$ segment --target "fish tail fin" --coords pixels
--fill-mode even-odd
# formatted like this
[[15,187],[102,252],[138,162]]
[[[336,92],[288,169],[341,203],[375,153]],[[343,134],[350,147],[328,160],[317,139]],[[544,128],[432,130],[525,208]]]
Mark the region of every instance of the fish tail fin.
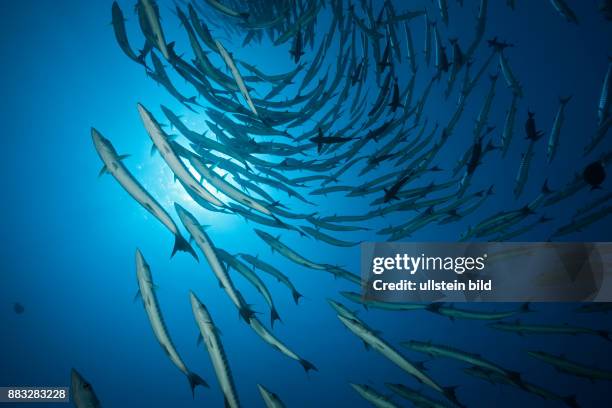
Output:
[[522,313],[529,313],[534,311],[530,306],[530,302],[526,302],[522,304],[519,310]]
[[239,309],[239,313],[242,318],[247,322],[251,322],[249,321],[254,317],[255,313],[248,305],[244,305]]
[[189,382],[190,388],[192,392],[192,396],[194,396],[195,392],[195,387],[199,385],[204,387],[209,388],[209,386],[207,382],[198,375],[192,372],[187,373],[187,378]]
[[197,97],[195,94],[194,96],[188,97],[186,100],[186,102],[200,106],[197,101]]
[[425,310],[432,312],[437,313],[439,310],[443,305],[442,303],[436,302],[432,302],[434,303],[429,303],[425,308]]
[[173,41],[171,42],[166,44],[166,48],[167,48],[171,56],[172,55],[176,55],[175,52],[174,48],[175,46],[175,41]]
[[548,183],[548,179],[546,179],[543,184],[541,188],[541,193],[545,195],[552,193],[552,190],[549,188]]
[[310,370],[318,371],[318,369],[313,364],[308,361],[304,359],[300,359],[299,362],[301,364],[307,374]]
[[515,371],[509,371],[507,374],[509,379],[515,384],[519,386],[520,388],[524,388],[524,385],[520,373]]
[[465,408],[465,405],[461,404],[457,398],[456,394],[456,390],[457,386],[450,386],[448,387],[444,387],[443,389],[443,393],[448,400],[459,407]]
[[273,327],[275,321],[277,320],[282,322],[282,321],[275,307],[272,307],[271,310],[270,314],[271,320],[271,326]]
[[570,95],[566,97],[559,97],[559,102],[561,105],[565,105],[572,99],[573,95]]
[[298,304],[300,298],[304,296],[297,291],[298,290],[293,289],[292,292],[292,296],[296,305]]
[[612,334],[610,331],[604,330],[598,330],[597,333],[600,336],[605,339],[609,341],[612,341]]
[[562,398],[562,400],[564,403],[566,405],[573,408],[580,408],[580,407],[579,403],[578,403],[575,395],[572,395]]
[[527,215],[531,215],[536,213],[527,205],[526,205],[520,210],[522,214]]
[[182,251],[190,253],[198,262],[200,260],[199,259],[193,248],[185,238],[180,234],[176,234],[175,237],[175,241],[171,257],[174,256],[177,251]]

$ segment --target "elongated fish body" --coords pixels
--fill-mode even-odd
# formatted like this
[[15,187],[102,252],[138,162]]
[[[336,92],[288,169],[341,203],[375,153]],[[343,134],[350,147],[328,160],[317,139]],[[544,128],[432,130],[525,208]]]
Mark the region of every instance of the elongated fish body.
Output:
[[523,305],[518,309],[512,310],[495,312],[487,311],[469,310],[456,308],[451,306],[446,306],[441,303],[432,303],[427,306],[427,310],[450,318],[452,320],[457,319],[480,320],[487,321],[504,319],[520,313],[524,313],[529,311],[528,303]]
[[519,97],[514,93],[511,104],[506,114],[502,136],[501,141],[502,157],[506,157],[505,156],[511,143],[514,131],[514,126],[517,110],[518,101]]
[[477,117],[474,132],[474,137],[477,138],[482,136],[483,131],[487,125],[490,112],[495,95],[495,89],[498,77],[498,74],[490,76],[491,83],[488,91],[483,105]]
[[599,369],[574,362],[562,357],[540,351],[528,351],[527,353],[531,356],[541,360],[551,365],[560,371],[568,374],[592,380],[605,380],[612,381],[612,372]]
[[235,10],[216,0],[205,0],[208,4],[221,13],[231,17],[241,18],[245,20],[249,19],[249,13],[243,12],[239,12]]
[[561,132],[561,128],[563,124],[565,117],[564,113],[566,105],[570,100],[572,96],[565,98],[560,98],[559,101],[560,104],[554,120],[552,128],[547,146],[547,162],[550,163],[554,158],[556,154],[559,141],[559,137]]
[[190,234],[193,239],[204,254],[210,266],[213,273],[217,278],[220,284],[227,294],[232,302],[239,311],[242,318],[247,321],[253,317],[253,312],[243,300],[241,295],[235,287],[226,270],[217,255],[216,250],[212,242],[202,227],[191,213],[190,213],[177,203],[175,203],[175,208],[183,224]]
[[426,66],[430,66],[431,56],[431,52],[432,32],[431,25],[432,25],[427,14],[425,16],[426,27],[425,33],[424,56]]
[[[282,44],[287,41],[295,35],[301,27],[305,27],[317,16],[319,9],[322,5],[318,2],[313,2],[310,8],[300,15],[300,16],[294,24],[290,27],[281,35],[274,41],[274,45],[278,46],[278,45]],[[209,1],[217,1],[215,0],[206,0]]]
[[363,305],[366,309],[370,308],[377,309],[393,311],[403,311],[424,310],[427,308],[427,304],[421,303],[405,303],[387,302],[371,300],[364,299],[361,294],[354,292],[345,291],[340,294],[348,299],[352,301]]
[[365,384],[356,384],[350,383],[350,386],[363,398],[367,401],[371,403],[374,407],[381,408],[397,408],[397,406],[387,397],[381,394],[377,391],[371,387]]
[[609,202],[612,198],[612,191],[606,194],[595,199],[590,202],[586,203],[582,208],[577,209],[573,217],[574,219],[580,216],[584,215],[590,211],[600,207],[600,206]]
[[532,141],[528,144],[528,149],[522,156],[517,175],[515,182],[514,190],[514,196],[518,197],[522,194],[523,190],[528,178],[529,174],[530,165],[534,155],[533,151],[534,147],[534,142]]
[[487,360],[476,354],[465,352],[461,350],[444,345],[437,345],[430,342],[423,342],[412,340],[401,343],[404,347],[427,354],[433,357],[445,357],[460,361],[505,375],[509,376],[512,374],[516,377],[516,381],[520,382],[520,374],[512,372],[494,363]]
[[189,17],[195,30],[198,35],[206,45],[210,48],[214,50],[215,46],[214,41],[211,34],[206,25],[199,17],[191,2],[188,6]]
[[232,58],[219,41],[215,39],[215,43],[223,59],[230,70],[239,89],[241,93],[246,101],[248,106],[255,116],[259,116],[258,112],[252,100],[242,77],[237,67]]
[[584,334],[598,336],[608,340],[612,340],[610,332],[605,330],[598,330],[584,327],[580,327],[568,325],[551,325],[525,324],[518,321],[513,323],[507,322],[499,322],[488,324],[489,327],[498,330],[516,333],[520,335],[528,334],[555,335],[562,334],[571,335]]
[[555,238],[569,234],[574,232],[579,231],[599,220],[612,214],[612,206],[608,206],[595,212],[573,220],[569,223],[561,227],[554,232],[551,238]]
[[437,0],[438,7],[442,20],[447,27],[449,22],[448,7],[448,1],[446,0]]
[[499,52],[499,61],[502,72],[507,84],[512,90],[514,94],[521,98],[523,97],[523,92],[522,88],[511,67],[507,58],[503,52]]
[[278,219],[271,219],[252,212],[243,208],[240,206],[232,204],[229,204],[229,206],[233,212],[237,214],[242,216],[245,220],[249,221],[253,221],[261,225],[265,225],[271,227],[284,229],[298,232],[300,234],[304,233],[297,227],[283,222]]
[[240,254],[240,257],[249,263],[254,267],[272,276],[287,287],[292,293],[293,298],[296,304],[302,296],[297,290],[288,277],[276,268],[273,266],[263,261],[257,257],[247,254]]
[[326,49],[324,46],[328,33],[322,40],[319,46],[319,48],[314,58],[305,74],[297,94],[301,94],[301,91],[314,79],[318,72],[319,67],[319,63],[321,62],[324,57]]
[[167,73],[161,60],[157,56],[155,52],[151,52],[151,59],[153,63],[154,72],[149,72],[148,75],[161,85],[173,96],[186,107],[194,112],[196,111],[189,105],[192,104],[198,105],[196,100],[196,96],[191,97],[187,97],[180,93],[169,78]]
[[73,368],[71,371],[71,385],[70,389],[71,393],[72,401],[77,408],[100,408],[101,406],[100,402],[97,397],[93,388],[89,382],[78,372]]
[[256,234],[268,244],[271,248],[287,258],[292,261],[300,265],[304,266],[308,268],[319,270],[326,270],[326,266],[322,264],[315,263],[305,258],[282,243],[280,240],[265,232],[257,229],[255,229]]
[[190,298],[193,314],[205,345],[208,351],[215,373],[224,396],[224,406],[228,408],[238,408],[240,405],[234,384],[233,378],[221,340],[219,330],[215,325],[206,307],[200,301],[192,291],[190,291]]
[[205,65],[210,63],[203,49],[198,41],[197,36],[195,31],[191,25],[190,21],[181,9],[176,5],[176,13],[180,20],[182,25],[187,33],[189,41],[195,57],[193,62],[202,72]]
[[413,40],[411,31],[407,22],[404,25],[406,38],[407,54],[410,64],[411,71],[416,74],[417,68],[416,61],[416,57]]
[[550,221],[550,219],[544,216],[542,216],[537,220],[522,227],[501,234],[495,237],[492,241],[499,242],[509,241],[513,238],[517,237],[526,233],[530,231],[535,227],[546,222]]
[[200,385],[208,387],[208,384],[196,374],[189,370],[179,355],[168,333],[154,289],[155,287],[150,268],[139,249],[136,249],[136,272],[139,289],[139,294],[141,298],[155,336],[165,353],[172,362],[187,378],[193,393],[196,386]]
[[236,257],[221,249],[217,248],[216,252],[220,259],[227,265],[227,269],[234,269],[242,275],[249,281],[262,296],[270,308],[271,310],[271,326],[273,327],[275,321],[280,319],[272,297],[268,289],[265,284],[254,271],[241,262]]
[[290,349],[270,332],[257,318],[253,317],[248,323],[251,327],[262,339],[276,350],[290,358],[299,362],[306,372],[313,370],[318,371],[316,367],[312,363],[302,358]]
[[[521,388],[530,393],[548,400],[557,401],[564,403],[570,407],[575,408],[580,408],[574,396],[570,396],[564,397],[537,385],[523,381]],[[481,367],[470,367],[463,370],[463,371],[468,374],[478,378],[481,378],[491,383],[498,384],[512,384],[512,380],[508,377],[502,374],[485,369]]]
[[433,32],[435,56],[434,60],[435,62],[435,66],[438,71],[442,71],[446,72],[449,68],[449,64],[447,56],[445,51],[445,47],[443,46],[439,31],[436,23],[433,23]]
[[323,233],[316,229],[311,227],[306,226],[302,226],[301,229],[303,230],[309,235],[313,237],[318,240],[328,243],[328,244],[340,247],[352,247],[361,243],[358,241],[352,242],[341,240],[327,234]]
[[166,60],[170,60],[170,55],[162,28],[160,23],[158,6],[155,0],[138,0],[137,9],[139,13],[143,13],[141,17],[141,21],[146,21],[146,28],[149,30],[142,30],[146,33],[148,32],[152,38],[150,40],[160,51]]
[[124,165],[121,160],[127,156],[118,155],[111,142],[96,130],[92,127],[91,132],[93,143],[99,156],[102,160],[104,164],[102,171],[110,173],[130,196],[164,225],[175,237],[175,242],[172,255],[178,250],[188,252],[197,259],[195,252],[191,246],[181,234],[176,225],[170,216],[156,200],[150,194],[134,177]]
[[258,389],[267,408],[285,408],[285,404],[281,401],[279,396],[275,393],[270,391],[260,384],[257,384]]
[[573,23],[578,24],[578,19],[573,11],[564,0],[549,0],[558,13],[562,16],[569,22]]
[[258,201],[244,193],[209,168],[201,161],[193,156],[188,160],[203,178],[217,189],[230,198],[254,210],[262,213],[266,215],[273,216],[272,212],[269,210]]
[[402,384],[396,384],[386,383],[386,386],[392,391],[399,396],[412,402],[415,407],[440,408],[447,408],[448,404],[447,403],[434,400],[417,391],[410,388]]
[[600,127],[610,116],[611,114],[611,110],[612,102],[611,104],[612,84],[612,57],[609,58],[607,73],[604,79],[598,107],[598,113],[599,123]]
[[578,309],[577,307],[576,312],[581,313],[605,313],[612,312],[612,302],[600,302],[596,303],[590,303],[582,304]]
[[143,59],[135,54],[130,45],[128,39],[125,26],[125,19],[122,11],[120,7],[116,1],[114,1],[112,7],[112,22],[113,28],[117,42],[122,50],[128,57],[134,61],[139,63],[143,63]]
[[612,126],[612,115],[608,114],[607,118],[598,128],[593,138],[589,142],[587,146],[585,147],[584,152],[585,155],[589,153],[603,140],[604,140],[608,131]]
[[213,205],[220,207],[225,206],[222,202],[202,186],[198,182],[189,171],[180,158],[172,148],[168,137],[155,120],[149,111],[140,104],[138,104],[138,108],[141,118],[150,137],[157,149],[160,153],[177,178],[182,181],[183,185],[187,187],[199,197]]
[[398,366],[414,377],[420,382],[432,388],[445,396],[452,401],[457,402],[452,389],[446,389],[440,386],[423,371],[410,362],[389,344],[383,340],[370,328],[357,319],[349,318],[339,314],[338,317],[345,326],[365,343],[377,351]]
[[344,317],[348,319],[359,320],[358,316],[356,311],[353,311],[349,309],[343,304],[339,302],[337,302],[331,299],[327,299],[327,301],[337,314]]

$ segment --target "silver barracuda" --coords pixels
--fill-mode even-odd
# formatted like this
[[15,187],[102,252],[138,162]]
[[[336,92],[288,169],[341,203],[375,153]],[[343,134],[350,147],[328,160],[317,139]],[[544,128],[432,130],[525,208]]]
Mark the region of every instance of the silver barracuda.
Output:
[[190,291],[190,300],[194,317],[204,343],[208,351],[215,373],[224,396],[224,406],[228,408],[238,408],[240,405],[231,372],[223,346],[220,337],[220,333],[218,329],[215,325],[205,305],[198,299],[194,293]]
[[150,193],[140,184],[124,165],[122,161],[128,155],[118,155],[111,142],[95,129],[91,129],[92,140],[97,152],[104,164],[100,174],[107,173],[111,174],[130,196],[150,213],[166,227],[175,237],[175,242],[172,254],[173,255],[178,251],[184,251],[190,253],[194,258],[198,259],[196,254],[192,247],[182,235],[172,218]]
[[258,389],[267,408],[285,408],[285,404],[281,401],[279,396],[275,393],[270,391],[260,384],[257,384]]
[[150,137],[157,149],[160,153],[177,178],[182,182],[184,186],[192,191],[198,196],[209,203],[219,207],[225,206],[220,200],[202,186],[198,182],[190,172],[173,149],[168,137],[155,120],[149,111],[144,108],[145,107],[138,103],[138,108],[141,118]]
[[148,264],[138,248],[136,251],[136,274],[139,287],[138,296],[141,298],[155,336],[165,353],[171,361],[187,378],[193,395],[195,387],[199,385],[206,387],[209,385],[201,377],[189,370],[179,355],[171,339],[164,321],[155,292],[155,287],[150,268]]
[[175,203],[175,207],[180,219],[197,245],[204,254],[214,274],[234,305],[235,305],[243,319],[247,322],[254,317],[254,313],[244,301],[237,289],[236,289],[225,268],[217,255],[214,245],[204,230],[204,227],[197,221],[193,215],[177,203]]

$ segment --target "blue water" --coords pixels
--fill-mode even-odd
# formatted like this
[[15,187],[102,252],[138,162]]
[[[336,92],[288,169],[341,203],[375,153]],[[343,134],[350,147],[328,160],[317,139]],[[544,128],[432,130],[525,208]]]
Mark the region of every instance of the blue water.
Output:
[[[88,378],[105,407],[173,407],[222,406],[222,399],[206,349],[196,346],[197,332],[187,294],[193,289],[210,311],[219,328],[243,406],[263,406],[255,384],[260,383],[278,394],[288,407],[368,406],[349,386],[348,382],[367,383],[386,393],[384,382],[400,382],[421,389],[415,381],[376,352],[367,352],[359,340],[345,329],[324,300],[355,288],[324,273],[299,267],[273,253],[252,231],[253,225],[235,217],[200,210],[185,194],[159,156],[150,157],[150,142],[135,108],[139,101],[161,118],[160,102],[183,115],[193,127],[203,126],[203,119],[190,113],[145,75],[144,70],[125,57],[116,44],[110,23],[110,1],[28,1],[0,2],[0,29],[2,110],[2,232],[0,286],[0,385],[33,385],[68,386],[72,366]],[[474,190],[494,184],[496,193],[482,209],[461,223],[423,228],[408,239],[418,241],[454,241],[470,223],[503,209],[519,208],[535,196],[546,177],[552,189],[560,188],[588,163],[612,147],[608,139],[590,156],[582,157],[582,149],[596,128],[598,98],[612,48],[612,27],[597,11],[595,1],[571,1],[580,21],[579,27],[565,22],[547,1],[520,2],[512,13],[502,1],[491,1],[485,39],[495,35],[516,45],[507,53],[525,91],[517,117],[515,139],[503,162],[496,153],[487,156],[473,179]],[[125,163],[169,211],[178,200],[201,220],[216,245],[229,251],[257,254],[286,273],[305,298],[296,306],[286,288],[262,274],[273,295],[283,322],[274,326],[274,333],[294,350],[315,364],[319,371],[306,375],[299,365],[266,345],[243,323],[202,258],[199,264],[183,252],[168,260],[174,238],[129,197],[111,177],[96,178],[101,164],[91,143],[89,131],[93,125],[112,141],[119,152],[133,155]],[[525,350],[543,350],[611,370],[610,342],[590,336],[521,337],[488,329],[480,322],[450,320],[424,312],[391,313],[371,310],[359,315],[393,344],[409,339],[430,340],[478,353],[561,395],[576,394],[581,406],[609,406],[608,384],[566,376],[527,356]],[[140,247],[152,269],[162,310],[174,343],[187,365],[210,382],[211,389],[197,389],[193,399],[184,376],[171,364],[155,340],[141,303],[132,301],[137,289],[133,252]],[[457,385],[458,398],[469,407],[559,406],[509,386],[491,385],[463,374],[461,365],[447,359],[427,362],[431,376],[443,385]],[[572,94],[557,156],[552,165],[545,165],[544,140],[540,141],[527,187],[519,200],[513,201],[512,188],[521,153],[527,148],[521,132],[528,108],[537,112],[538,127],[549,133],[557,106],[557,97]],[[485,77],[473,93],[459,126],[436,163],[448,170],[470,144],[472,126],[489,85]],[[523,319],[533,323],[567,323],[611,330],[609,315],[575,315],[575,304],[534,304],[534,312]],[[240,50],[241,39],[222,36],[228,49],[267,72],[284,72],[293,67],[288,55],[289,44],[274,49],[267,43]],[[340,264],[357,273],[358,248],[339,249],[283,231],[282,240],[315,261]],[[584,191],[545,212],[556,220],[521,237],[525,241],[546,240],[554,228],[566,223],[574,210],[611,189],[609,179],[601,192]],[[466,0],[463,10],[450,0],[451,29],[441,28],[444,38],[458,36],[464,45],[472,40],[477,1]],[[373,198],[348,200],[339,195],[315,198],[321,215],[359,213]],[[453,109],[455,97],[446,102],[442,99],[443,81],[430,97],[424,116],[445,123]],[[612,222],[609,218],[565,239],[579,241],[611,241]],[[168,2],[160,4],[166,35],[186,49],[188,43]],[[500,129],[512,95],[500,77],[490,120]],[[268,309],[249,284],[237,276],[237,286],[266,322]],[[130,2],[121,1],[130,35],[136,35],[139,27]],[[421,18],[411,25],[416,49],[421,59],[423,26]],[[278,192],[273,192],[295,212],[314,210]],[[326,11],[319,17],[317,36],[330,26]],[[343,239],[378,239],[377,234],[343,234]],[[475,57],[475,67],[479,67],[488,51],[483,43]],[[363,179],[350,172],[342,184],[359,184]],[[378,227],[401,221],[406,215],[372,223]],[[23,315],[13,313],[13,301],[26,306]],[[474,305],[495,311],[516,305]],[[415,91],[419,96],[428,76],[420,76]],[[424,356],[402,350],[409,358],[422,361]],[[173,77],[184,92],[193,93],[182,81]],[[435,10],[429,1],[410,3],[412,10],[422,3]],[[398,13],[409,7],[404,2],[396,1]],[[303,58],[308,61],[315,53],[308,48]],[[376,174],[391,170],[383,164]],[[449,175],[433,176],[440,181]]]

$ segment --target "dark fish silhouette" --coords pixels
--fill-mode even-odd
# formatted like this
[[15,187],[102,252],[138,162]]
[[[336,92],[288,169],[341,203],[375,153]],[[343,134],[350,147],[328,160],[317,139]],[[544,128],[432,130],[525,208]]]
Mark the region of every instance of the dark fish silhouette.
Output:
[[468,161],[466,165],[467,174],[473,174],[481,161],[482,153],[482,138],[479,138],[474,144]]
[[494,37],[494,38],[487,40],[488,46],[498,52],[500,52],[509,47],[513,47],[515,45],[510,43],[498,40],[498,37]]
[[297,64],[299,61],[302,55],[304,55],[303,46],[303,40],[301,30],[297,30],[299,31],[296,33],[292,49],[290,51],[291,56],[292,56],[295,63]]
[[398,107],[403,107],[402,103],[400,101],[400,95],[399,86],[397,80],[396,80],[394,84],[392,99],[390,103],[389,104],[389,108],[390,106],[392,112],[396,111]]
[[321,152],[323,145],[327,144],[342,143],[352,140],[353,138],[348,137],[330,136],[324,136],[323,132],[320,127],[318,130],[318,135],[309,139],[312,142],[317,144],[317,152]]
[[582,175],[585,182],[590,185],[592,190],[601,188],[601,184],[605,181],[606,177],[606,173],[605,169],[603,165],[600,161],[595,161],[585,167]]
[[387,41],[381,60],[377,63],[377,65],[380,71],[383,71],[386,67],[390,66],[390,43],[391,42]]
[[528,118],[525,124],[526,138],[530,140],[535,141],[539,139],[543,136],[544,132],[536,130],[535,113],[528,110]]
[[407,175],[409,176],[402,177],[395,182],[389,189],[384,189],[385,194],[384,195],[383,202],[386,203],[390,202],[392,200],[399,200],[398,194],[400,190],[406,183],[410,179],[411,175]]
[[25,310],[24,306],[20,303],[19,302],[15,302],[13,305],[13,309],[16,314],[23,314]]

